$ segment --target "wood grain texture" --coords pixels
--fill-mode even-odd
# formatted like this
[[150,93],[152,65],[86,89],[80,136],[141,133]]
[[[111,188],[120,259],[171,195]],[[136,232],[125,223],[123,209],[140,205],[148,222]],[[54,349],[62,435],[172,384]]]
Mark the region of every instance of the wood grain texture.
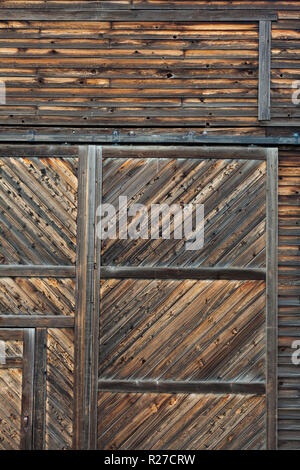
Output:
[[73,399],[73,390],[74,384],[73,380],[74,366],[74,332],[70,329],[63,329],[51,328],[48,331],[47,348],[47,390],[46,413],[46,427],[45,446],[46,450],[70,450],[72,447],[73,423],[73,409],[72,405]]
[[75,334],[74,405],[74,421],[73,448],[87,450],[95,449],[97,428],[96,418],[97,414],[97,370],[99,342],[99,308],[98,293],[100,266],[96,267],[96,262],[99,258],[100,247],[97,242],[95,221],[98,204],[101,193],[98,187],[100,183],[100,176],[99,155],[95,146],[81,146],[79,153],[79,177],[78,210],[79,210],[77,240],[78,246],[76,264],[76,301]]
[[22,381],[22,366],[17,369],[0,369],[0,412],[1,416],[0,423],[0,450],[18,450],[20,447],[21,413]]
[[277,376],[277,347],[278,325],[278,222],[278,149],[268,149],[267,170],[267,254],[266,258],[267,268],[266,291],[266,326],[267,336],[266,340],[267,354],[267,381],[266,385],[267,415],[267,448],[272,450],[277,450],[277,420],[278,414],[277,409],[278,405],[277,394],[278,385]]
[[190,251],[185,249],[185,240],[174,239],[173,226],[171,228],[171,239],[151,239],[148,232],[148,239],[107,239],[102,241],[102,266],[156,266],[165,267],[169,266],[186,267],[265,267],[265,162],[237,160],[206,160],[187,158],[181,159],[180,155],[189,156],[188,150],[176,153],[176,158],[159,158],[159,150],[152,154],[158,158],[143,158],[143,149],[140,156],[138,147],[128,151],[128,158],[103,158],[103,202],[112,204],[119,216],[119,196],[127,196],[129,208],[134,202],[144,204],[147,208],[149,217],[152,204],[204,204],[205,227],[204,240],[204,247]]
[[10,158],[0,156],[0,175],[1,179],[0,202],[1,211],[0,250],[0,258],[1,264],[43,264],[70,265],[75,263],[76,236],[77,192],[77,158],[64,159],[28,157]]
[[47,278],[42,278],[4,277],[0,277],[0,315],[6,314],[23,315],[63,315],[70,316],[74,315],[75,309],[75,280],[71,279]]
[[45,450],[46,420],[46,390],[47,382],[46,384],[47,366],[47,328],[36,328],[35,333],[35,350],[34,354],[35,358],[34,365],[34,375],[33,379],[34,381],[33,386],[34,390],[33,405],[33,433],[32,446],[34,450]]
[[24,329],[24,336],[22,378],[22,393],[21,416],[21,423],[20,446],[21,450],[33,450],[33,419],[34,397],[34,373],[35,351],[35,329],[31,328]]
[[271,62],[271,21],[260,21],[259,24],[259,80],[258,103],[258,119],[261,121],[266,121],[270,120],[270,84]]
[[101,417],[99,432],[99,449],[111,450],[180,450],[255,449],[264,449],[265,445],[264,438],[265,428],[264,415],[265,411],[264,398],[244,395],[225,395],[221,396],[186,394],[129,394],[99,393],[99,413]]
[[182,393],[205,394],[205,393],[217,395],[229,393],[230,394],[244,394],[265,395],[266,390],[264,382],[227,382],[183,381],[168,381],[134,380],[114,380],[100,379],[98,383],[98,390],[101,392],[124,393],[129,393],[133,392],[140,393],[168,393],[171,389],[173,393]]
[[[240,126],[258,125],[258,19],[276,18],[272,11],[246,10],[215,11],[199,9],[131,9],[126,11],[122,2],[119,8],[108,10],[93,4],[88,9],[67,4],[62,8],[17,9],[13,11],[2,6],[0,28],[0,56],[6,60],[0,68],[0,76],[7,86],[7,106],[0,106],[0,123],[59,125],[126,125],[196,125],[207,126],[225,125],[233,120]],[[14,21],[14,31],[6,25]],[[210,21],[217,20],[212,30]],[[6,15],[13,15],[10,21]]]
[[258,5],[254,2],[225,1],[222,5],[218,2],[138,2],[131,4],[127,2],[53,2],[29,4],[25,2],[1,3],[0,42],[0,55],[4,60],[0,67],[0,77],[6,83],[8,98],[6,106],[0,106],[0,121],[2,125],[57,125],[70,126],[107,125],[186,126],[197,125],[206,128],[235,125],[240,127],[265,126],[269,121],[258,121],[258,21],[272,22],[271,113],[272,125],[287,126],[300,124],[299,108],[291,100],[293,81],[299,79],[299,51],[298,22],[300,15],[300,6],[294,2],[272,2],[265,0]]
[[228,381],[263,381],[265,377],[264,335],[265,315],[265,286],[263,281],[136,281],[132,280],[124,281],[102,281],[101,298],[100,339],[100,355],[99,378],[104,379],[145,380]]
[[293,364],[291,360],[292,354],[296,351],[292,347],[292,342],[299,339],[299,294],[300,290],[299,275],[299,247],[300,243],[299,224],[299,199],[300,179],[299,172],[300,168],[299,151],[289,147],[284,147],[279,152],[279,178],[278,182],[279,188],[278,206],[279,212],[279,239],[278,254],[279,264],[278,301],[278,388],[278,449],[300,449],[299,412],[299,366]]

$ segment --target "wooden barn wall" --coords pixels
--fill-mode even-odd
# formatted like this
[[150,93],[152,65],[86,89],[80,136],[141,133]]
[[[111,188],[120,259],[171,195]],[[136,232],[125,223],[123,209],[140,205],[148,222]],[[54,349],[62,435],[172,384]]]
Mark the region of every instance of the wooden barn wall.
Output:
[[[299,107],[291,103],[292,81],[300,79],[300,1],[157,1],[131,0],[119,2],[69,1],[4,1],[0,4],[0,80],[6,81],[8,105],[0,107],[0,123],[2,130],[27,134],[27,127],[49,126],[58,136],[69,127],[94,127],[86,133],[91,139],[102,126],[143,126],[142,133],[152,134],[151,127],[169,128],[204,129],[209,133],[244,135],[277,135],[272,126],[285,126],[288,136],[300,125]],[[53,230],[60,233],[60,246],[53,246],[51,264],[73,265],[75,258],[74,246],[76,209],[73,163],[66,169],[53,168],[44,160],[50,180],[46,181],[36,161],[32,167],[22,160],[17,168],[0,168],[7,172],[4,186],[0,185],[11,205],[6,226],[1,224],[1,263],[47,264],[50,260],[43,237],[52,242]],[[279,376],[278,433],[280,449],[300,449],[300,405],[299,368],[291,363],[292,341],[299,338],[299,214],[300,168],[299,147],[280,147],[279,152]],[[53,315],[58,314],[58,295],[60,316],[70,316],[74,310],[74,279],[56,279],[20,278],[13,276],[0,279],[0,313],[37,315],[46,307],[51,319],[47,339],[47,356],[46,449],[68,449],[72,446],[73,329],[59,329],[61,318],[53,322]],[[128,7],[147,10],[158,7],[173,8],[238,9],[250,10],[256,8],[275,10],[278,14],[278,21],[272,23],[271,118],[270,123],[259,123],[257,119],[258,27],[256,22],[242,23],[199,24],[196,19],[189,24],[184,23],[132,24],[114,21],[95,20],[95,9],[100,3],[116,10]],[[154,447],[173,445],[176,431],[170,418],[169,408],[177,407],[179,417],[185,403],[190,411],[191,436],[184,434],[187,449],[202,431],[197,419],[197,396],[147,394],[140,399],[132,392],[125,401],[122,393],[116,398],[108,392],[99,395],[99,408],[105,424],[113,405],[127,413],[126,403],[130,403],[130,413],[145,421],[145,429],[155,425],[159,431]],[[0,448],[17,448],[20,437],[19,415],[22,374],[19,368],[0,370],[0,410],[4,417],[0,423]],[[239,401],[229,396],[223,399],[224,408],[255,410],[256,415],[245,416],[245,421],[255,418],[259,426],[256,435],[247,435],[242,416],[228,425],[243,430],[241,438],[248,448],[259,447],[262,433],[262,400],[245,397]],[[69,214],[72,224],[67,228],[52,218],[55,207],[46,207],[49,202],[59,195],[52,192],[57,180],[70,195],[69,201],[62,201],[61,211]],[[28,194],[27,185],[18,189],[14,176],[19,171],[50,194],[38,207],[35,203],[36,195]],[[49,219],[36,235],[30,230],[19,237],[11,235],[11,220],[15,220],[21,234],[23,215],[31,213],[28,222]],[[136,436],[134,422],[122,422],[131,431],[133,448],[144,436]],[[102,445],[120,445],[114,439],[118,432],[117,424]],[[222,399],[214,401],[207,395],[206,407],[218,410]],[[18,300],[21,293],[27,297],[21,312]],[[30,205],[19,204],[20,189]],[[214,429],[222,446],[223,429]],[[1,397],[6,399],[6,409],[1,408]],[[210,447],[210,436],[206,436],[205,446]]]
[[279,350],[278,377],[279,381],[278,428],[279,449],[300,449],[300,406],[299,402],[300,392],[299,381],[300,377],[299,366],[293,365],[291,361],[291,355],[294,350],[291,346],[293,341],[299,339],[299,288],[300,284],[299,275],[299,262],[300,234],[299,230],[300,220],[299,202],[300,180],[300,168],[299,148],[282,148],[279,153],[279,199],[278,203],[279,215],[279,246],[278,250],[279,260],[279,335],[278,342]]
[[[271,114],[271,120],[261,125],[300,125],[299,107],[291,103],[292,83],[299,78],[300,40],[299,33],[300,9],[299,2],[269,1],[221,2],[215,1],[171,2],[130,0],[118,2],[72,1],[39,1],[25,2],[4,0],[0,8],[0,77],[7,85],[7,105],[0,107],[0,124],[6,125],[139,126],[166,126],[243,127],[259,133],[260,124],[257,118],[258,52],[258,22],[238,22],[198,23],[196,10],[240,9],[244,12],[259,8],[278,12],[278,21],[272,21]],[[101,10],[109,9],[117,15],[130,7],[146,18],[150,10],[162,8],[168,12],[185,7],[190,13],[190,22],[166,21],[161,22],[104,20]]]

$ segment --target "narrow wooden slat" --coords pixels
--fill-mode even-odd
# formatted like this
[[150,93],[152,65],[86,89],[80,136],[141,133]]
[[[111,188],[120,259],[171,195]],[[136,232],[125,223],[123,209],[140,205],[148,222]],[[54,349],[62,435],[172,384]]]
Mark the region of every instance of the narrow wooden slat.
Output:
[[31,157],[62,157],[76,157],[78,153],[78,146],[64,145],[26,145],[5,145],[1,146],[0,153],[0,158],[5,156],[10,157],[22,157],[26,156]]
[[31,450],[32,448],[33,416],[33,398],[34,394],[33,390],[34,374],[34,359],[35,337],[35,331],[32,327],[24,330],[23,359],[22,395],[21,429],[21,437],[20,448],[23,450]]
[[16,315],[2,314],[0,317],[0,328],[38,328],[36,327],[44,328],[73,328],[75,323],[75,318],[67,316],[43,315]]
[[46,414],[46,381],[47,359],[47,329],[43,328],[37,328],[35,332],[35,351],[34,374],[34,392],[33,415],[33,450],[44,450],[45,438]]
[[0,369],[10,369],[14,368],[21,369],[23,364],[23,362],[22,358],[6,358],[6,360],[5,364],[0,364]]
[[[99,347],[100,341],[99,333],[100,313],[100,288],[99,290],[101,273],[101,240],[98,238],[96,230],[94,230],[94,242],[95,246],[94,261],[94,299],[93,322],[93,333],[91,337],[93,354],[93,358],[91,368],[92,368],[91,373],[92,373],[91,380],[92,384],[91,395],[90,424],[90,449],[97,449],[98,429],[98,390],[97,386],[98,378]],[[95,207],[96,211],[102,201],[102,184],[103,180],[102,157],[102,146],[96,146],[96,172],[95,176],[96,180],[95,197]],[[94,219],[94,225],[96,220]]]
[[267,345],[266,358],[266,372],[267,426],[267,449],[277,449],[277,355],[277,342],[278,328],[277,324],[278,320],[278,256],[277,252],[278,246],[278,204],[277,200],[278,196],[278,153],[277,149],[269,149],[267,163],[267,189],[266,193],[267,199],[267,249],[266,262],[267,268],[266,291],[266,332],[267,336],[266,341]]
[[72,278],[76,276],[75,266],[66,266],[34,265],[0,265],[0,277],[43,277],[68,278]]
[[98,350],[99,340],[98,336],[99,314],[99,302],[95,303],[98,296],[94,292],[100,288],[94,284],[97,277],[95,270],[95,242],[96,238],[95,227],[98,182],[97,171],[98,171],[96,146],[81,146],[79,153],[78,223],[77,236],[77,283],[75,329],[75,359],[74,382],[74,415],[73,448],[85,450],[94,448],[96,432],[95,426],[96,422],[97,405],[96,396],[97,382],[95,378],[95,366],[98,356]]
[[5,329],[6,328],[1,328],[0,331],[0,340],[5,340],[3,341],[11,340],[15,340],[22,341],[23,339],[23,329],[13,329],[9,328]]
[[264,280],[266,277],[266,270],[262,268],[215,268],[211,267],[205,268],[184,268],[170,267],[166,268],[158,267],[119,267],[101,266],[101,278],[104,279],[179,279],[203,280],[207,279],[242,280]]
[[101,21],[196,21],[210,21],[235,22],[266,20],[276,20],[277,16],[276,12],[271,10],[240,10],[218,10],[214,11],[201,9],[197,10],[166,10],[160,9],[139,10],[111,9],[98,8],[94,8],[88,11],[79,9],[66,10],[60,9],[33,8],[27,9],[9,9],[5,8],[1,9],[1,16],[2,20],[12,20],[16,19],[29,20],[66,20],[81,21],[86,20],[90,21],[94,20]]
[[258,119],[261,121],[266,121],[270,120],[270,79],[271,57],[271,21],[260,21],[259,24],[259,80],[258,103]]
[[98,391],[107,391],[117,393],[171,393],[191,393],[206,394],[210,393],[215,394],[248,394],[263,395],[265,392],[265,384],[261,382],[244,383],[240,382],[209,382],[177,381],[152,381],[108,380],[99,380],[98,385]]
[[299,145],[300,141],[297,136],[287,135],[283,128],[275,127],[278,125],[272,121],[272,127],[268,128],[268,136],[265,136],[265,131],[260,128],[249,129],[245,128],[234,129],[229,131],[238,135],[228,135],[228,129],[220,129],[216,128],[212,133],[210,130],[204,132],[196,128],[189,130],[184,128],[172,129],[167,127],[163,128],[145,128],[125,129],[98,128],[88,127],[84,129],[76,127],[71,129],[54,127],[34,127],[23,129],[12,129],[5,127],[1,127],[0,132],[0,142],[5,142],[9,141],[29,143],[42,142],[49,142],[53,143],[62,142],[79,142],[105,144],[119,143],[120,144],[176,144],[180,145],[184,144],[239,145],[264,145],[268,146],[277,145]]
[[267,152],[265,148],[247,147],[240,147],[236,146],[232,147],[225,147],[203,146],[199,147],[177,146],[170,146],[166,147],[153,145],[153,146],[142,147],[142,146],[133,148],[129,146],[103,146],[103,158],[154,158],[159,156],[159,158],[183,158],[204,159],[208,158],[215,159],[245,159],[262,160],[266,159]]

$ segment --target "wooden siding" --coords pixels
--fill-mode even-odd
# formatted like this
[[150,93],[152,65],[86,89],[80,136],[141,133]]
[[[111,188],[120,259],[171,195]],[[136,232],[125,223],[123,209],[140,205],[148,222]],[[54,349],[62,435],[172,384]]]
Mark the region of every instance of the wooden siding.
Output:
[[[0,56],[3,60],[0,69],[0,77],[7,85],[7,104],[0,106],[0,125],[58,125],[179,126],[224,127],[228,126],[251,127],[258,126],[258,18],[272,18],[271,91],[271,125],[299,125],[300,121],[298,106],[292,104],[292,83],[299,78],[299,39],[298,35],[300,8],[298,2],[260,1],[258,11],[251,2],[211,2],[205,1],[183,2],[92,2],[33,2],[16,2],[6,1],[1,3],[0,42]],[[210,24],[214,14],[217,22]],[[233,21],[226,20],[226,16],[232,16]]]
[[300,392],[299,385],[299,366],[293,364],[290,357],[295,350],[291,348],[292,342],[299,339],[299,234],[299,213],[300,169],[299,149],[283,148],[279,154],[279,246],[278,250],[279,258],[279,347],[279,373],[279,403],[278,407],[279,417],[279,449],[300,449],[300,433],[299,426],[300,422],[299,401]]

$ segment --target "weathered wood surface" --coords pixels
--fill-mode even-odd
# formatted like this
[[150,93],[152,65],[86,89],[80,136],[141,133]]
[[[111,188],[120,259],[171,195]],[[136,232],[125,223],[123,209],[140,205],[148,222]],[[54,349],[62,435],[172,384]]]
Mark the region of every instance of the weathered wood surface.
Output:
[[262,145],[267,146],[290,145],[300,145],[300,140],[297,131],[297,127],[285,126],[276,126],[274,122],[274,126],[264,127],[242,127],[244,128],[232,127],[223,128],[217,127],[204,128],[191,127],[187,128],[181,127],[172,128],[166,127],[142,127],[138,128],[130,127],[123,128],[105,127],[98,128],[92,127],[74,127],[70,128],[66,127],[31,127],[21,126],[12,128],[0,126],[0,142],[4,143],[14,141],[14,142],[35,143],[48,142],[55,143],[78,142],[92,144],[154,144],[175,144],[180,145],[185,144],[216,145]]
[[[7,88],[7,105],[0,107],[0,123],[7,124],[81,125],[153,125],[197,125],[206,126],[225,125],[234,120],[238,126],[252,126],[258,123],[257,89],[258,81],[258,20],[277,17],[269,10],[262,12],[255,10],[212,11],[205,9],[131,9],[126,11],[122,2],[119,9],[115,7],[111,11],[103,9],[101,4],[69,5],[25,8],[8,9],[2,4],[0,30],[0,55],[5,61],[0,71]],[[210,21],[214,19],[219,22],[212,28]],[[14,21],[14,31],[8,26]]]
[[264,398],[248,395],[225,395],[221,396],[189,394],[150,394],[118,393],[99,393],[99,408],[102,419],[99,423],[99,449],[112,450],[154,450],[239,449],[265,449],[265,409]]
[[13,327],[16,328],[51,328],[55,327],[60,328],[74,328],[75,322],[74,316],[72,317],[68,316],[64,316],[42,315],[44,314],[36,315],[7,315],[0,315],[0,327],[7,328]]
[[278,444],[280,449],[300,449],[300,440],[299,421],[300,417],[299,406],[299,366],[293,364],[291,360],[292,353],[296,351],[292,347],[292,342],[299,339],[299,296],[300,292],[299,271],[299,248],[300,244],[299,219],[300,164],[299,151],[286,147],[279,152],[279,198],[278,202],[279,216],[279,241],[278,252],[279,262],[278,307],[279,313],[278,320],[279,324],[278,349],[278,369],[279,393],[278,412],[279,416],[278,425]]
[[70,278],[75,277],[75,266],[67,266],[33,265],[0,265],[0,277],[30,277],[47,278],[51,277],[58,278]]
[[70,265],[75,263],[76,234],[77,194],[77,158],[60,159],[52,158],[23,157],[20,149],[19,158],[2,157],[0,152],[0,174],[1,178],[0,193],[1,222],[0,237],[0,264],[45,264]]
[[203,394],[207,393],[214,394],[224,394],[228,393],[239,394],[247,394],[264,395],[266,391],[264,382],[226,382],[182,381],[165,381],[137,380],[133,381],[129,380],[112,380],[100,379],[98,383],[98,388],[100,392],[125,393],[123,392],[129,393],[133,392],[140,393],[168,393],[171,389],[173,393],[184,393]]
[[[238,160],[198,160],[192,158],[176,159],[159,158],[159,150],[150,154],[151,158],[147,158],[147,151],[143,156],[143,149],[133,148],[122,153],[123,158],[106,158],[106,150],[104,146],[103,175],[103,202],[112,204],[118,210],[118,196],[127,196],[129,206],[133,203],[143,203],[149,211],[151,203],[184,204],[191,203],[204,204],[205,224],[204,247],[196,250],[185,250],[185,239],[177,240],[173,239],[173,227],[171,227],[171,239],[140,239],[134,240],[108,239],[102,241],[102,266],[112,266],[209,267],[246,267],[252,268],[265,267],[265,162]],[[185,150],[184,157],[188,157],[189,151]],[[177,158],[179,153],[174,152]]]
[[70,316],[74,315],[75,303],[75,283],[74,279],[42,278],[37,277],[33,278],[15,277],[0,277],[0,316],[8,313],[12,314],[45,315],[63,315]]
[[[0,69],[0,76],[6,83],[8,100],[6,106],[1,106],[0,121],[3,125],[11,124],[47,125],[129,125],[197,125],[209,127],[236,125],[241,127],[259,125],[257,88],[258,70],[258,20],[275,20],[272,8],[279,17],[272,25],[271,116],[272,125],[300,125],[299,108],[291,102],[292,82],[299,79],[299,42],[297,21],[299,17],[300,7],[296,2],[265,2],[260,2],[261,12],[250,2],[224,2],[225,13],[216,2],[198,2],[180,4],[175,2],[134,4],[116,3],[102,5],[90,2],[57,3],[53,2],[29,4],[21,1],[16,4],[1,3],[0,43],[0,56],[4,59]],[[131,21],[126,21],[126,16],[131,15]],[[214,16],[217,23],[211,25]],[[252,22],[243,23],[245,19]]]
[[48,330],[47,347],[47,376],[46,425],[45,448],[48,450],[70,450],[72,447],[73,426],[72,428],[73,416],[74,368],[74,334],[72,329],[52,328]]
[[182,281],[112,281],[103,281],[101,291],[100,354],[99,377],[105,379],[174,380],[235,381],[240,380],[263,381],[265,377],[264,343],[265,305],[265,284],[261,281]]
[[271,21],[260,21],[259,24],[259,79],[258,102],[258,119],[261,121],[266,121],[270,120],[270,85],[271,63]]
[[96,448],[97,434],[97,370],[99,343],[99,293],[99,263],[96,268],[96,261],[99,260],[100,244],[96,235],[96,227],[95,222],[97,210],[101,195],[100,188],[100,162],[99,155],[95,146],[81,146],[79,154],[79,161],[78,218],[76,272],[76,303],[75,326],[74,411],[73,449],[91,450]]
[[1,417],[0,424],[0,450],[18,450],[20,447],[21,413],[22,381],[22,365],[17,369],[0,369],[0,413]]
[[32,450],[33,446],[33,415],[34,393],[34,364],[35,342],[35,329],[31,328],[24,329],[23,357],[22,378],[22,395],[21,422],[20,445],[20,449],[25,450]]
[[278,149],[269,149],[267,161],[267,183],[266,187],[267,203],[267,238],[266,261],[267,272],[266,283],[266,326],[267,336],[266,341],[267,355],[266,378],[266,395],[267,417],[267,449],[277,450],[278,446],[277,431],[278,408],[277,389],[278,389],[277,354],[278,318],[278,219]]
[[176,279],[180,280],[185,279],[201,280],[214,279],[251,280],[252,279],[261,280],[265,280],[266,276],[266,270],[262,268],[181,268],[173,267],[163,268],[159,267],[155,268],[143,267],[111,267],[101,266],[101,279]]
[[44,450],[45,446],[46,424],[46,386],[47,364],[47,328],[36,328],[35,333],[34,369],[33,386],[33,390],[34,394],[33,399],[33,424],[32,447],[35,450]]
[[107,158],[172,158],[187,159],[191,158],[198,159],[219,159],[224,160],[228,159],[251,160],[266,160],[267,158],[268,150],[262,147],[222,146],[205,146],[191,147],[179,145],[173,146],[156,146],[158,145],[139,146],[115,145],[111,146],[107,145],[103,147],[103,156]]

